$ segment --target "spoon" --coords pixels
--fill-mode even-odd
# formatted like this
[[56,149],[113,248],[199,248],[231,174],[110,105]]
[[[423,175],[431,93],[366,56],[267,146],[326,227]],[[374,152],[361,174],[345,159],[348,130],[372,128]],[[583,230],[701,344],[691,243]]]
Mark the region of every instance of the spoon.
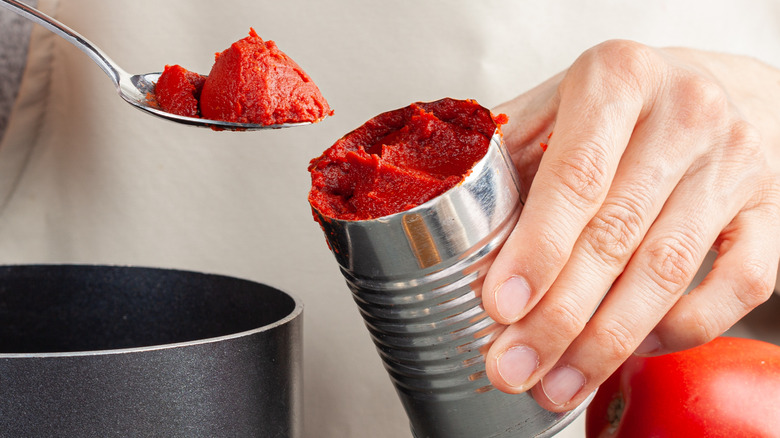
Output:
[[311,124],[311,122],[290,123],[269,125],[238,123],[183,116],[163,111],[154,102],[149,100],[149,96],[153,96],[156,82],[159,78],[161,72],[132,75],[121,68],[101,50],[85,38],[65,25],[38,10],[16,0],[0,0],[0,5],[35,23],[39,24],[74,45],[90,57],[109,77],[113,82],[120,96],[127,102],[139,109],[151,114],[174,122],[220,130],[246,131],[285,128]]

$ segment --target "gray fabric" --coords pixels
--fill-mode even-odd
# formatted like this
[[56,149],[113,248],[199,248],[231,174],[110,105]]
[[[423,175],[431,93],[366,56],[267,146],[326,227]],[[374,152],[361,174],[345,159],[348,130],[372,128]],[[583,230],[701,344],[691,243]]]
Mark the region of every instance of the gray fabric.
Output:
[[[26,61],[31,29],[33,24],[15,13],[0,7],[0,139],[2,139],[15,100],[18,94],[20,84]],[[32,6],[37,6],[37,0],[25,2]]]

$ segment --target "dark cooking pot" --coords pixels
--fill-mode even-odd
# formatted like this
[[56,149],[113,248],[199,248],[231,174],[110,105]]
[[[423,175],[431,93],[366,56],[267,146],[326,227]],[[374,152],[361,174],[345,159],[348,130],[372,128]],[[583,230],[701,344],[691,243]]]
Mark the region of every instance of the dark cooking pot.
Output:
[[268,286],[231,277],[191,272],[150,268],[72,265],[41,265],[33,266],[0,266],[0,437],[54,436],[97,437],[154,436],[161,437],[297,437],[301,435],[302,305],[294,297]]

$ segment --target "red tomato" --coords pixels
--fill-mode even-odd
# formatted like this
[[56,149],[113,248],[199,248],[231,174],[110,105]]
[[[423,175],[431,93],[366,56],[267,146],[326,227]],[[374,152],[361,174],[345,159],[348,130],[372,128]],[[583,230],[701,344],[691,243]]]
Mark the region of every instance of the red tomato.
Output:
[[702,346],[676,353],[647,358],[632,356],[601,387],[586,412],[586,437],[591,438],[608,438],[679,437],[686,438],[723,437],[780,437],[780,347],[766,342],[740,338],[720,337]]

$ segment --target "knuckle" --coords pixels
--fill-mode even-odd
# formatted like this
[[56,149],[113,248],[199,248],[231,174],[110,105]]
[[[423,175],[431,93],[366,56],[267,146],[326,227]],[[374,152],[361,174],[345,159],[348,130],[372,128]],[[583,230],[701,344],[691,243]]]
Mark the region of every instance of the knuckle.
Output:
[[604,359],[611,362],[621,362],[631,355],[638,345],[637,339],[626,326],[616,321],[612,321],[607,325],[600,327],[594,331],[593,338],[597,349]]
[[623,88],[634,90],[641,90],[646,87],[653,60],[657,56],[653,49],[636,42],[625,40],[609,40],[594,47],[587,52],[589,59],[607,73],[600,78],[612,87]]
[[639,241],[643,227],[640,207],[633,200],[623,199],[623,201],[606,203],[585,230],[585,239],[594,250],[597,255],[606,263],[618,265],[623,264],[635,250]]
[[724,90],[719,84],[708,78],[698,74],[687,74],[678,82],[678,88],[681,95],[687,101],[705,110],[710,109],[716,109],[721,110],[727,107],[728,100]]
[[544,306],[540,311],[542,319],[551,329],[557,339],[571,341],[581,333],[585,326],[586,322],[586,318],[583,314],[579,305],[570,299],[564,299],[553,305]]
[[730,124],[727,134],[726,140],[731,161],[740,164],[753,165],[759,163],[763,163],[764,159],[761,134],[755,126],[745,120],[739,119]]
[[647,251],[650,257],[647,265],[651,279],[662,293],[676,296],[683,292],[698,270],[697,261],[697,244],[692,232],[686,231],[681,231],[673,235],[669,235],[656,240],[650,244]]
[[754,191],[753,195],[744,208],[746,209],[755,210],[760,213],[766,222],[775,226],[780,225],[780,175],[769,173],[754,182]]
[[770,268],[770,264],[757,260],[744,260],[740,270],[741,276],[740,280],[742,285],[736,293],[736,297],[743,306],[746,311],[751,310],[769,299],[774,291],[774,284],[776,280],[774,270]]
[[570,251],[566,246],[562,237],[556,230],[556,227],[546,227],[539,235],[536,243],[539,250],[538,257],[544,260],[548,266],[554,266],[558,267],[563,265],[569,259]]
[[673,93],[678,104],[677,109],[677,121],[685,128],[694,128],[704,125],[710,125],[714,122],[721,121],[729,112],[728,97],[722,87],[714,81],[697,74],[687,74],[677,80]]
[[551,164],[550,169],[561,184],[557,185],[562,191],[562,195],[573,204],[583,210],[601,201],[607,188],[608,182],[608,161],[604,147],[595,141],[581,143],[576,149],[567,152],[555,162]]
[[751,123],[743,119],[738,119],[731,124],[730,135],[730,143],[752,149],[759,150],[761,149],[762,138],[759,129]]
[[719,322],[710,315],[705,313],[698,309],[693,309],[680,316],[681,320],[677,326],[685,328],[684,336],[681,336],[684,340],[683,344],[684,348],[692,347],[703,344],[710,341],[721,334],[722,331],[718,329]]

